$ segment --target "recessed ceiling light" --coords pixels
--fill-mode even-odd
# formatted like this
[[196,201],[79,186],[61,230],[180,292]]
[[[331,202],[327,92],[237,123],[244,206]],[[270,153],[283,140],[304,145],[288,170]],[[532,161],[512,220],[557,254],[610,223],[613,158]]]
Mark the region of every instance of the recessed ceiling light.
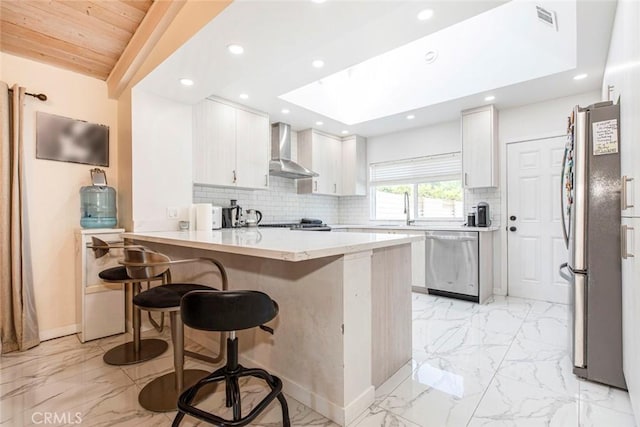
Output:
[[312,2],[317,4],[321,4],[327,1],[325,0],[311,0]]
[[240,98],[244,100],[248,99],[249,98],[248,94],[244,93],[243,93],[239,95]]
[[421,11],[420,11],[417,16],[418,20],[423,21],[424,21],[428,20],[432,18],[434,14],[434,11],[431,9],[425,9]]
[[580,80],[585,79],[588,75],[584,73],[583,74],[579,74],[573,77],[575,78],[572,79],[576,80]]
[[325,64],[323,60],[317,59],[313,61],[312,62],[312,66],[315,68],[322,68]]
[[489,96],[487,96],[483,99],[486,101],[491,101],[495,100],[495,96],[491,95]]
[[290,112],[290,110],[285,108],[280,111],[284,114],[289,114]]
[[346,135],[347,134],[350,132],[347,130],[342,130],[341,133]]
[[322,126],[323,124],[323,122],[321,121],[317,121],[314,123],[318,126]]
[[413,120],[415,117],[415,115],[411,114],[410,114],[406,116],[406,119],[409,120]]
[[235,55],[239,55],[243,54],[244,50],[244,49],[241,45],[235,44],[231,44],[227,46],[228,51],[233,54]]
[[187,86],[192,86],[194,85],[194,81],[190,79],[186,78],[182,78],[179,80],[182,85]]

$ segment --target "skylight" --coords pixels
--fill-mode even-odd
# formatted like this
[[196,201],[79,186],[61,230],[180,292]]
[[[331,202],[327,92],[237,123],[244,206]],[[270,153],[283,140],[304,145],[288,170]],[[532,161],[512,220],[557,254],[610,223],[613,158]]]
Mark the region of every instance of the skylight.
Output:
[[[349,125],[411,111],[420,108],[573,69],[576,65],[576,1],[560,2],[532,2],[528,0],[516,0],[414,41],[279,96],[286,101]],[[542,23],[538,17],[537,6],[556,14],[557,28]]]

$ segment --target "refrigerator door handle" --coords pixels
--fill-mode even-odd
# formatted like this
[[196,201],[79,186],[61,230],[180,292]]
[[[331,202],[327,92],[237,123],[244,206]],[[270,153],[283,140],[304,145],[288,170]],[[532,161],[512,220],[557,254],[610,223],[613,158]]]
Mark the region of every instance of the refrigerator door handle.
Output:
[[575,367],[583,368],[586,367],[586,318],[587,314],[586,289],[586,284],[587,276],[584,274],[573,274],[572,278],[574,290],[573,294],[574,298],[573,305],[573,363]]
[[634,204],[628,204],[627,191],[628,193],[627,182],[631,182],[635,179],[633,178],[629,178],[629,177],[625,175],[626,176],[622,176],[621,182],[622,186],[621,191],[621,210],[626,210],[626,209],[634,207]]
[[565,148],[564,153],[562,164],[562,169],[560,183],[560,189],[561,205],[560,203],[562,228],[565,245],[568,249],[569,243],[569,239],[566,221],[565,202],[565,177],[566,163],[568,155],[568,150],[569,149]]
[[621,255],[622,259],[625,259],[632,258],[636,255],[628,252],[628,232],[629,230],[634,231],[634,228],[626,225],[622,225],[621,228]]

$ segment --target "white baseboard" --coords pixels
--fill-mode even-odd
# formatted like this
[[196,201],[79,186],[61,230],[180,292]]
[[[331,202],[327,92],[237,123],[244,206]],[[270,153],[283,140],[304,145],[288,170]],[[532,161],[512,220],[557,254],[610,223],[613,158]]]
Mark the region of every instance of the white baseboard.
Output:
[[78,333],[80,329],[79,323],[67,326],[45,330],[40,330],[39,335],[40,341],[45,341],[66,336]]

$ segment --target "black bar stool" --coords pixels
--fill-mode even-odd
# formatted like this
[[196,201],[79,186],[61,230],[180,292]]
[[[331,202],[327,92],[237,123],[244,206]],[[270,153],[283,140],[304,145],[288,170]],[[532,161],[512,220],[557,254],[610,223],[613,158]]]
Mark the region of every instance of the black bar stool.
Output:
[[[104,354],[103,359],[106,364],[119,366],[133,364],[150,360],[164,353],[168,347],[167,342],[161,339],[141,339],[141,311],[132,305],[132,322],[133,340],[129,342],[113,347]],[[101,280],[108,283],[116,283],[131,287],[131,294],[134,298],[140,291],[141,285],[140,280],[135,280],[128,275],[125,266],[118,266],[101,271],[98,275]],[[93,249],[96,259],[103,257],[112,249],[139,249],[143,247],[137,245],[111,244],[92,236],[92,245],[87,247]],[[152,287],[150,282],[159,281],[164,284],[170,281],[170,274],[168,269],[167,271],[146,280],[148,288]],[[149,320],[158,332],[162,332],[164,325],[164,312],[159,325],[149,314]]]
[[[184,324],[194,329],[229,333],[227,340],[227,364],[204,378],[180,395],[178,402],[178,412],[171,426],[178,427],[186,413],[213,425],[236,427],[248,425],[275,399],[279,400],[282,410],[284,427],[290,427],[290,422],[287,403],[283,393],[281,380],[262,369],[246,368],[238,364],[238,341],[235,331],[258,327],[273,334],[273,330],[263,325],[278,315],[278,304],[265,294],[257,291],[225,291],[221,292],[201,291],[193,291],[183,296],[181,304],[181,313]],[[226,406],[232,408],[234,420],[228,420],[207,412],[194,406],[193,402],[201,388],[221,381],[225,381],[226,399]],[[241,397],[238,379],[247,376],[255,377],[264,380],[272,391],[243,418],[241,411]]]
[[[137,308],[149,311],[168,312],[170,316],[174,358],[174,372],[163,375],[151,381],[140,392],[138,398],[140,405],[145,409],[157,412],[164,412],[176,410],[178,396],[185,388],[191,386],[209,373],[207,371],[191,369],[184,371],[184,356],[186,355],[215,364],[221,361],[224,355],[224,341],[221,336],[220,352],[217,357],[213,358],[189,351],[184,349],[184,328],[180,314],[180,303],[182,296],[189,292],[198,290],[217,291],[213,288],[203,285],[187,283],[170,283],[163,286],[158,286],[142,292],[134,297],[133,302]],[[138,280],[145,280],[150,277],[154,277],[167,271],[172,265],[199,262],[209,262],[216,266],[221,276],[223,290],[229,286],[226,271],[219,261],[209,258],[200,258],[181,260],[172,260],[165,255],[147,249],[133,248],[125,248],[125,261],[121,263],[126,267],[129,276]]]

